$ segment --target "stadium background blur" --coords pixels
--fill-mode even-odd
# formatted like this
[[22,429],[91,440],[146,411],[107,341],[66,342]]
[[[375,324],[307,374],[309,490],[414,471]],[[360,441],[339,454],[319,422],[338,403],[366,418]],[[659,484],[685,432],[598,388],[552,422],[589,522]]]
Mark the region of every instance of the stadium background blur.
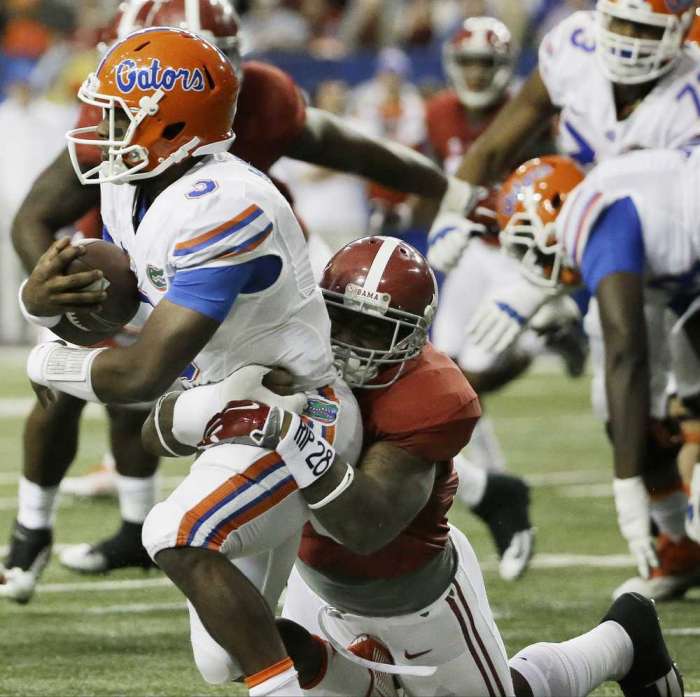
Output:
[[[509,654],[534,641],[558,641],[594,625],[609,603],[610,591],[632,573],[633,564],[616,526],[611,491],[611,455],[600,426],[590,412],[587,377],[577,381],[564,377],[558,364],[544,359],[524,378],[488,401],[513,472],[524,475],[533,487],[533,519],[538,529],[537,555],[527,576],[515,585],[499,580],[493,550],[485,530],[457,502],[452,520],[467,532],[484,564],[487,587]],[[543,33],[571,12],[593,6],[588,0],[245,0],[237,4],[242,19],[243,55],[268,61],[291,73],[313,104],[345,116],[367,132],[425,149],[424,100],[446,84],[441,62],[441,45],[464,17],[482,14],[497,16],[509,26],[519,50],[516,76],[526,76],[536,60],[536,48]],[[22,364],[33,335],[16,308],[16,292],[23,275],[8,236],[13,215],[36,176],[64,146],[63,134],[76,120],[78,85],[94,65],[100,28],[116,8],[117,0],[4,0],[0,5],[0,183],[0,346],[0,438],[0,530],[9,530],[16,506],[16,488],[21,462],[21,425],[32,401]],[[0,606],[0,626],[12,629],[0,641],[0,695],[157,695],[231,694],[230,688],[207,688],[191,662],[183,600],[162,576],[130,570],[115,572],[107,579],[84,579],[67,572],[54,561],[48,568],[34,602],[26,607],[5,603]],[[291,185],[298,210],[317,243],[333,250],[370,229],[389,229],[419,245],[426,231],[412,230],[397,203],[362,181],[283,159],[273,172]],[[687,694],[700,691],[700,594],[696,588],[683,602],[666,604],[659,610],[671,649],[685,673]],[[59,514],[57,546],[99,538],[113,529],[119,514],[110,500],[63,500]],[[91,406],[74,474],[86,470],[101,457],[104,447],[103,410]],[[387,88],[379,74],[390,73],[402,107],[399,111],[383,110],[377,95]],[[163,493],[169,491],[187,470],[188,461],[167,462],[162,475]],[[614,685],[608,685],[594,694],[619,694]]]

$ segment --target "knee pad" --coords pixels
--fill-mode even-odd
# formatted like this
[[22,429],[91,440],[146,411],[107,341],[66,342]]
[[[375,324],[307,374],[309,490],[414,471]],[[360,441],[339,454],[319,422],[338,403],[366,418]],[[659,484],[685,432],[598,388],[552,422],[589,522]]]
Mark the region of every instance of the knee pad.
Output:
[[182,513],[175,505],[168,501],[164,501],[155,505],[148,514],[143,524],[142,531],[142,544],[151,558],[155,561],[156,554],[163,549],[177,546],[177,540],[178,528]]

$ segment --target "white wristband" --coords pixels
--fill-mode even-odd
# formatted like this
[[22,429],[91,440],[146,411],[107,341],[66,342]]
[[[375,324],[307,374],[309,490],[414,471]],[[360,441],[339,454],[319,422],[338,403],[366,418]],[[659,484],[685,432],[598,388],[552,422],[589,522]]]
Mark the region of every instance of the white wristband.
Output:
[[63,342],[45,342],[35,346],[30,353],[27,362],[27,374],[32,382],[72,395],[86,401],[102,403],[93,390],[91,379],[91,365],[98,354],[108,349],[104,348],[91,349],[66,346]]
[[18,294],[18,303],[23,317],[29,322],[35,325],[44,327],[49,329],[55,327],[61,320],[63,318],[62,314],[51,316],[37,316],[30,313],[27,309],[22,298],[23,290],[29,279],[25,279],[20,286]]
[[281,456],[300,489],[310,486],[328,471],[333,463],[336,455],[335,449],[318,433],[314,432],[313,427],[307,423],[296,414],[291,414],[292,420],[287,434],[279,443],[276,448],[276,452]]
[[171,448],[164,439],[159,421],[161,407],[164,400],[174,392],[168,392],[161,396],[157,401],[154,410],[154,420],[156,432],[160,443],[163,448],[174,457],[180,457],[180,455]]
[[344,476],[335,489],[334,489],[322,499],[314,503],[308,503],[308,508],[312,510],[317,510],[323,508],[341,495],[345,490],[349,488],[354,480],[355,472],[353,467],[349,464],[347,464],[347,469]]
[[447,189],[441,201],[439,212],[444,213],[453,212],[465,217],[469,215],[477,202],[480,188],[462,180],[450,175],[447,180]]

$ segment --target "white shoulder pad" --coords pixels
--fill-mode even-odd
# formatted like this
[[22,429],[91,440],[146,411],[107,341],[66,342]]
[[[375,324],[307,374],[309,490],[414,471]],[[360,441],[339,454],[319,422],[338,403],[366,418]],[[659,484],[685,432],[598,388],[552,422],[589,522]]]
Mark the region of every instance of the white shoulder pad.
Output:
[[559,107],[565,105],[567,90],[578,88],[578,80],[585,80],[585,71],[590,70],[595,61],[594,14],[589,11],[579,11],[566,18],[546,34],[539,47],[539,71],[553,104]]

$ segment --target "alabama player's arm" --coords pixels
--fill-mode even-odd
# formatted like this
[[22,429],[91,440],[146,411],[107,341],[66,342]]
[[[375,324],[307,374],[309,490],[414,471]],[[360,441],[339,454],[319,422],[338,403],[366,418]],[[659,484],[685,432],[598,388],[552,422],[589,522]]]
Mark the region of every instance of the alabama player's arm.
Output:
[[[314,510],[314,514],[326,530],[341,544],[359,554],[369,554],[379,550],[399,535],[427,503],[434,484],[436,465],[423,457],[404,449],[389,441],[380,441],[370,445],[357,464],[352,485],[338,497],[318,510]],[[337,458],[333,469],[314,484],[301,490],[308,503],[313,504],[321,501],[339,486],[348,467]]]
[[517,163],[518,155],[530,141],[540,134],[550,125],[551,119],[557,112],[557,108],[552,102],[538,69],[536,68],[513,99],[502,108],[486,130],[474,143],[466,153],[457,172],[457,176],[473,184],[492,184]]
[[66,149],[38,176],[22,203],[13,221],[11,230],[13,245],[25,268],[30,273],[39,259],[54,241],[54,235],[58,230],[75,222],[99,203],[99,188],[82,186],[76,177]]
[[301,132],[287,147],[285,154],[290,157],[328,168],[361,176],[406,193],[417,194],[427,198],[440,199],[447,189],[447,179],[436,164],[413,149],[394,142],[372,138],[363,134],[341,119],[323,110],[307,107],[305,125]]

